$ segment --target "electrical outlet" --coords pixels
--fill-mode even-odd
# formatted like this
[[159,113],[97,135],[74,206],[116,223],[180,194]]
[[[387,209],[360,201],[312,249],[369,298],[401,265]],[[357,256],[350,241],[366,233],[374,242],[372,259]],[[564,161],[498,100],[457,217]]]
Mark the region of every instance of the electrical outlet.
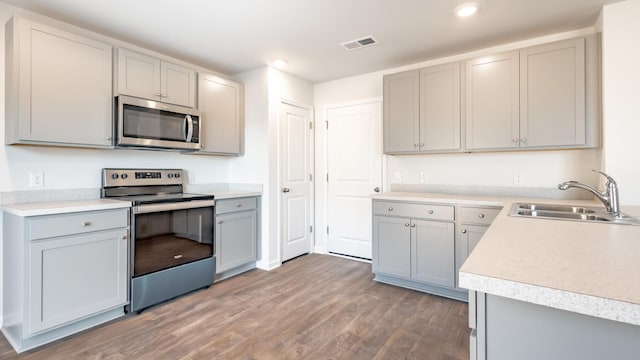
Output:
[[29,181],[30,187],[35,188],[40,187],[44,187],[44,173],[42,172],[31,172],[29,175]]
[[427,180],[427,174],[425,172],[421,172],[420,175],[420,181],[421,183],[425,183]]
[[514,172],[513,175],[513,184],[516,185],[520,185],[522,182],[522,174],[518,172]]

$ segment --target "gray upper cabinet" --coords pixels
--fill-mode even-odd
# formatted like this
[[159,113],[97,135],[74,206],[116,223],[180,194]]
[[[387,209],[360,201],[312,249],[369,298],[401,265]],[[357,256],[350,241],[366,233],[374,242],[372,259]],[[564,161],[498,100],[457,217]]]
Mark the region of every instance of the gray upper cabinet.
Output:
[[[592,114],[590,119],[586,113],[587,89],[587,75],[585,38],[577,38],[528,48],[512,52],[470,60],[466,64],[466,149],[475,150],[526,149],[531,148],[570,148],[595,146],[594,135],[597,131],[597,122],[592,118],[598,115]],[[590,72],[591,77],[597,77],[597,70]],[[587,131],[592,133],[588,142]],[[598,62],[592,55],[591,62]],[[597,46],[591,38],[592,47]]]
[[384,140],[384,153],[409,153],[418,151],[420,142],[420,131],[419,127],[420,115],[419,85],[420,75],[418,69],[390,75],[385,75],[383,79],[383,118]]
[[5,130],[6,144],[33,144],[90,147],[112,147],[112,49],[110,45],[16,16],[6,24],[6,83]]
[[198,93],[199,98],[198,102],[202,120],[201,136],[202,150],[196,153],[207,153],[229,155],[240,155],[244,153],[244,121],[243,88],[241,84],[213,75],[199,73],[199,80]]
[[384,151],[389,154],[418,153],[459,150],[460,146],[460,63],[451,63],[384,76]]
[[195,107],[196,83],[196,72],[192,69],[146,55],[125,49],[119,48],[118,53],[117,84],[118,94],[127,95],[157,101],[188,107]]
[[455,63],[429,67],[420,70],[420,151],[429,151],[460,150],[460,63]]
[[466,119],[466,139],[465,148],[470,150],[491,149],[517,148],[519,144],[519,53],[514,51],[475,59],[466,62],[466,97],[465,101]]
[[585,38],[579,38],[525,49],[520,52],[520,141],[522,147],[543,147],[573,145],[584,145],[586,140],[585,131]]

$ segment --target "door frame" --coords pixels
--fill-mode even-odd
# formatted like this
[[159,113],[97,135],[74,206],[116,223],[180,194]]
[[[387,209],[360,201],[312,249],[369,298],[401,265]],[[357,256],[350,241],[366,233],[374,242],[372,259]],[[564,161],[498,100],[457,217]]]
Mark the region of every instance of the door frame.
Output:
[[282,163],[281,159],[282,153],[281,142],[282,144],[281,120],[280,116],[283,104],[303,109],[309,113],[309,121],[313,124],[309,138],[308,151],[309,149],[309,170],[313,180],[309,182],[310,199],[309,206],[309,222],[313,229],[309,237],[310,244],[309,245],[310,253],[315,253],[314,248],[316,240],[315,236],[316,232],[315,219],[315,185],[316,181],[315,168],[315,134],[316,126],[314,110],[313,106],[285,98],[280,98],[278,103],[277,118],[277,176],[276,191],[277,215],[278,263],[282,265],[283,253],[283,207],[281,193],[282,185]]
[[[322,124],[322,135],[323,145],[321,167],[319,174],[324,177],[329,171],[329,150],[328,146],[329,134],[326,125],[328,122],[328,115],[330,110],[345,107],[379,103],[381,111],[380,118],[382,122],[383,101],[383,97],[374,97],[324,105],[322,114],[324,124]],[[321,212],[323,219],[316,219],[316,223],[324,230],[317,232],[315,240],[316,244],[314,252],[319,253],[328,254],[328,235],[326,230],[329,225],[328,221],[329,217],[329,203],[328,182],[325,177],[317,183],[321,185],[316,189],[318,193],[319,202],[321,201],[324,209]],[[387,183],[385,174],[387,173],[387,156],[382,152],[381,176],[382,192],[387,191]],[[340,255],[329,254],[330,255],[340,257]],[[354,260],[356,258],[347,257]],[[318,246],[319,243],[323,245]]]

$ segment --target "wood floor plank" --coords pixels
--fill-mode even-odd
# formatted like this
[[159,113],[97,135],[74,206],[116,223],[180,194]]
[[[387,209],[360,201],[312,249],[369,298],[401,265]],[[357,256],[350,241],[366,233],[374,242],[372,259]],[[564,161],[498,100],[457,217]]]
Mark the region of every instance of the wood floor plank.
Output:
[[145,359],[326,359],[468,359],[469,333],[467,326],[467,305],[461,302],[375,282],[369,264],[332,256],[312,254],[295,259],[272,271],[254,270],[220,282],[207,289],[200,290],[146,310],[139,315],[131,315],[24,354],[16,354],[4,338],[0,336],[0,359],[4,360]]

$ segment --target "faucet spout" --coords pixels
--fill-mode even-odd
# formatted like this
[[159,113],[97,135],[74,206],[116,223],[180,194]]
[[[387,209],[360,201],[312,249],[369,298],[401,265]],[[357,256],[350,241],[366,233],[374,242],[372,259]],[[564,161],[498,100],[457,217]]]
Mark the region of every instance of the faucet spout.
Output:
[[562,190],[566,190],[570,188],[578,188],[590,192],[603,203],[608,213],[616,217],[620,216],[618,193],[618,189],[615,180],[601,171],[593,170],[591,171],[597,172],[603,175],[607,178],[606,187],[605,191],[601,192],[596,188],[573,180],[564,182],[558,185],[558,189]]

